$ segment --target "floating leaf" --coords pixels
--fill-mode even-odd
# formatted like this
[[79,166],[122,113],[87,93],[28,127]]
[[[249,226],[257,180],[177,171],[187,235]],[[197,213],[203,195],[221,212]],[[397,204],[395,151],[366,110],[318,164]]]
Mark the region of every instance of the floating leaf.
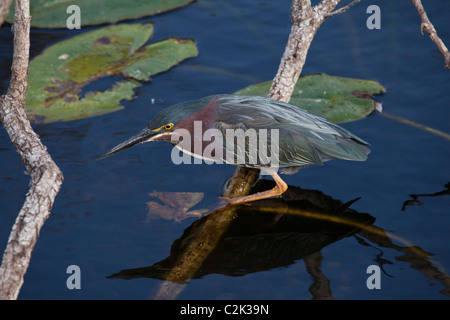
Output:
[[[58,43],[50,47],[31,61],[29,69],[28,89],[26,94],[28,115],[36,122],[69,121],[104,114],[124,108],[119,104],[122,99],[131,99],[133,95],[133,89],[141,85],[138,80],[148,81],[151,76],[167,70],[183,60],[198,55],[197,49],[193,40],[171,38],[154,43],[142,48],[150,37],[153,30],[152,25],[134,24],[124,24],[111,26],[84,33],[75,37]],[[103,92],[89,92],[81,99],[80,94],[86,85],[98,79],[112,75],[124,75],[125,79],[116,83],[113,87]]]
[[[80,22],[81,26],[96,25],[106,23],[112,23],[127,19],[134,19],[158,14],[185,6],[194,1],[192,0],[153,0],[149,1],[135,0],[129,0],[125,1],[121,0],[79,0],[74,3],[72,1],[50,0],[33,0],[30,4],[30,13],[32,17],[31,26],[39,28],[67,28],[67,19],[72,16],[72,11],[67,12],[67,8],[73,4],[77,5],[80,9]],[[14,19],[14,8],[12,5],[6,20],[11,24]]]
[[[385,92],[385,88],[376,82],[371,80],[364,80],[330,76],[326,74],[314,74],[301,77],[298,80],[291,98],[290,103],[309,111],[322,116],[332,121],[341,123],[356,120],[365,117],[373,111],[375,105],[372,99],[372,95]],[[269,93],[272,81],[269,81],[252,85],[236,92],[236,94],[243,94],[265,96]]]
[[188,210],[200,202],[205,194],[197,192],[161,192],[155,191],[149,194],[152,197],[159,199],[163,204],[154,201],[150,201],[146,203],[149,209],[148,216],[149,219],[159,217],[168,220],[174,220],[178,222],[191,217],[201,217],[202,214],[208,211],[207,209]]

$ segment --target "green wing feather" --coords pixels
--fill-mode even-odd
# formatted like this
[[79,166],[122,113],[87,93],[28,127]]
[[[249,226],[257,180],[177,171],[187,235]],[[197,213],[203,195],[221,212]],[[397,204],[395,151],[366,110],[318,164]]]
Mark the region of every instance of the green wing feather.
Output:
[[[321,165],[325,161],[333,159],[341,159],[359,161],[365,161],[369,152],[368,143],[336,124],[324,118],[306,111],[298,107],[265,97],[231,95],[218,96],[220,104],[216,126],[225,136],[226,129],[253,129],[257,130],[262,129],[279,129],[279,167],[292,167],[313,164]],[[246,148],[254,147],[246,144]]]

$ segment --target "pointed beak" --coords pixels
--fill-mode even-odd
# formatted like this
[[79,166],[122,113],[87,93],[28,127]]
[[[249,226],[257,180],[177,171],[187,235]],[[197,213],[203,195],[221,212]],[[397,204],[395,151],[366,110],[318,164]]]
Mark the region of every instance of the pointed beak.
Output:
[[133,146],[140,143],[144,143],[152,140],[152,138],[158,135],[158,132],[154,132],[151,130],[147,128],[141,131],[141,132],[116,146],[112,149],[100,157],[99,160],[106,158],[120,152]]

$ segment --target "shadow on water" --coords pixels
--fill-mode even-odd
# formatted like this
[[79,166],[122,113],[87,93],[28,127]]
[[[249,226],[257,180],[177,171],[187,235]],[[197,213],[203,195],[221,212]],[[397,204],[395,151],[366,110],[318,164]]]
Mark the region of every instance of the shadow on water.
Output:
[[445,185],[445,189],[441,191],[429,194],[412,194],[409,196],[413,199],[407,200],[405,201],[402,208],[402,211],[405,211],[406,207],[409,206],[413,206],[416,204],[422,207],[423,203],[424,202],[420,200],[421,198],[432,197],[442,196],[446,195],[450,195],[450,182]]
[[[402,253],[396,260],[410,263],[411,268],[419,271],[429,278],[441,282],[445,288],[441,293],[450,296],[450,278],[441,269],[437,262],[431,259],[431,254],[374,225],[375,219],[371,214],[358,212],[349,208],[358,198],[347,203],[343,203],[315,190],[308,190],[290,186],[282,198],[260,200],[247,205],[241,205],[228,218],[223,208],[213,211],[193,223],[186,229],[181,237],[173,242],[170,254],[167,258],[150,266],[123,270],[107,277],[113,279],[154,278],[167,281],[159,288],[156,299],[174,299],[190,279],[200,278],[209,274],[220,274],[236,277],[289,265],[303,258],[307,271],[312,277],[313,281],[309,288],[313,299],[333,299],[329,279],[321,270],[322,252],[323,248],[344,238],[354,236],[360,245],[375,247],[369,243]],[[254,193],[274,187],[273,181],[260,180],[255,187]],[[393,263],[383,258],[383,251],[377,247],[379,253],[375,260],[384,274],[383,265]],[[219,230],[222,223],[228,226],[223,230]],[[398,245],[393,242],[398,242],[405,245]]]

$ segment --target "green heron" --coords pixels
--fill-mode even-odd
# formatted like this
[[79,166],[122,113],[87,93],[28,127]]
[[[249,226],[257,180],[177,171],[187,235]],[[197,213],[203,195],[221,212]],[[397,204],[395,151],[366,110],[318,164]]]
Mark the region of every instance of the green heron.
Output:
[[[198,100],[175,104],[157,113],[145,128],[141,132],[115,147],[105,154],[100,159],[108,157],[137,144],[152,141],[169,141],[178,149],[177,153],[208,161],[222,162],[240,166],[262,169],[274,179],[276,185],[273,189],[246,196],[228,199],[230,204],[238,204],[280,195],[287,190],[287,185],[280,177],[277,172],[288,174],[296,173],[302,166],[313,164],[322,165],[325,161],[336,159],[359,161],[365,161],[369,153],[368,143],[336,124],[320,116],[313,114],[293,105],[269,98],[258,96],[224,94],[205,97]],[[257,136],[257,140],[250,139],[256,135],[247,134],[252,130],[266,135]],[[236,132],[243,134],[240,144],[235,142],[241,137]],[[213,131],[213,135],[206,134]],[[234,134],[230,139],[230,132]]]

